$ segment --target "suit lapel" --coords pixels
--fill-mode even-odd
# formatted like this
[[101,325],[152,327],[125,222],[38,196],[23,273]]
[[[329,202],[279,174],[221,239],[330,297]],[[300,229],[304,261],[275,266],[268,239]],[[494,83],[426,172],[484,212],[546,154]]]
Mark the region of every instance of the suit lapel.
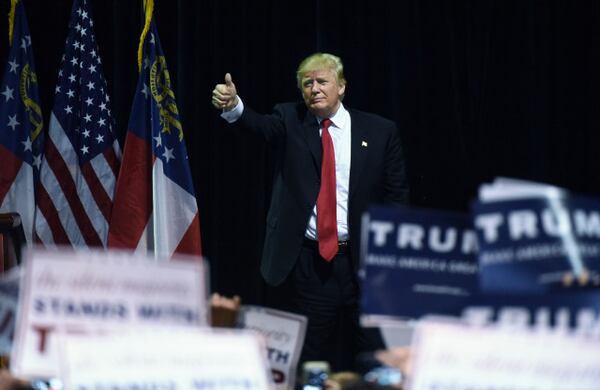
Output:
[[369,141],[368,134],[368,129],[365,123],[361,121],[359,116],[356,115],[349,109],[351,120],[351,159],[350,172],[349,195],[349,199],[351,199],[355,193],[365,164],[368,152],[368,145]]
[[317,120],[315,116],[307,110],[302,126],[303,126],[304,134],[310,151],[312,155],[316,170],[320,172],[321,167],[322,155],[322,147],[321,140],[319,132],[319,128]]

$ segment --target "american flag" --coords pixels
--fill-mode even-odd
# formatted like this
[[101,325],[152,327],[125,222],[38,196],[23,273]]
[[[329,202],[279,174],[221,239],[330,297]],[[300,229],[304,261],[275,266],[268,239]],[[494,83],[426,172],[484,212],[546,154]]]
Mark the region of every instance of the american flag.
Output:
[[26,240],[31,243],[34,220],[35,204],[34,189],[42,158],[43,144],[43,122],[37,85],[37,78],[33,58],[31,39],[23,3],[18,1],[15,6],[12,41],[7,63],[0,88],[0,212],[18,212],[21,216]]
[[85,246],[106,246],[107,235],[113,202],[114,187],[119,168],[120,150],[113,132],[115,126],[111,114],[107,89],[93,29],[93,23],[88,0],[74,0],[67,39],[55,91],[55,102],[51,115],[45,154],[41,169],[35,225],[37,239],[46,246],[60,245]]
[[143,253],[153,253],[158,258],[169,258],[175,253],[200,255],[201,251],[198,210],[181,123],[165,60],[153,18],[150,23],[149,31],[144,40],[143,61],[129,121],[120,174],[117,186],[109,236],[109,247],[128,248]]

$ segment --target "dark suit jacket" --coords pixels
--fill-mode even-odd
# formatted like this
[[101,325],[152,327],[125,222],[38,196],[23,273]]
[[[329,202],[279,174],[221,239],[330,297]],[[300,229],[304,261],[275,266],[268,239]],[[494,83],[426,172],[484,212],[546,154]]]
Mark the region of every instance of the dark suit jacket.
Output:
[[[261,115],[246,106],[238,124],[261,134],[269,141],[276,143],[277,154],[273,189],[270,208],[268,213],[266,232],[261,264],[261,273],[268,284],[275,285],[282,283],[291,271],[300,253],[308,222],[319,192],[322,148],[317,119],[307,109],[304,103],[287,103],[276,105],[272,115]],[[352,258],[357,267],[359,255],[361,216],[370,203],[405,204],[408,200],[408,188],[401,145],[396,126],[393,122],[376,115],[348,109],[351,119],[351,156],[348,215],[348,224]]]

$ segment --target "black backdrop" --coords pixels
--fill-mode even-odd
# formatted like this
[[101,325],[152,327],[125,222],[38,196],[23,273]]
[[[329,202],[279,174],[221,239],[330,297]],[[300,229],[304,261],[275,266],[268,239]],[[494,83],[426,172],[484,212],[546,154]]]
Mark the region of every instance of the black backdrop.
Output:
[[[299,99],[293,72],[301,59],[314,51],[328,51],[343,57],[348,83],[345,105],[380,114],[397,121],[406,150],[412,204],[422,207],[467,210],[479,184],[500,175],[536,180],[563,186],[582,193],[600,196],[600,84],[597,74],[600,69],[600,3],[596,1],[470,0],[443,1],[393,0],[310,0],[296,1],[274,0],[233,1],[215,0],[156,0],[155,14],[183,122],[200,211],[203,249],[211,264],[212,289],[227,294],[241,294],[245,302],[261,303],[265,292],[258,273],[258,261],[269,198],[271,161],[268,147],[259,139],[231,134],[210,104],[210,92],[226,71],[231,72],[238,91],[248,105],[267,113],[275,102]],[[91,0],[95,29],[121,140],[124,135],[137,77],[136,59],[141,23],[141,0]],[[49,113],[71,7],[71,0],[24,0],[29,20],[46,124]],[[8,45],[5,16],[0,21],[0,60],[5,64]],[[0,15],[7,15],[10,0],[0,0]]]

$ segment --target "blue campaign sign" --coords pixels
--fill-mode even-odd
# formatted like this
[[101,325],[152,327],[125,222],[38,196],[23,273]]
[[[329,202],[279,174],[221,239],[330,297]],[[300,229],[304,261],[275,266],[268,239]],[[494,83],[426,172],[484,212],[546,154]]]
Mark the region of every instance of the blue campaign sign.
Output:
[[549,293],[544,295],[486,294],[474,295],[467,300],[465,306],[455,313],[480,324],[497,323],[511,325],[519,325],[532,327],[538,329],[550,329],[557,330],[574,329],[597,337],[600,336],[600,290],[576,291],[557,293]]
[[466,298],[477,291],[477,266],[475,258],[475,252],[477,248],[475,232],[469,227],[471,223],[468,216],[456,213],[400,207],[395,208],[371,207],[363,218],[361,269],[361,284],[362,288],[361,307],[363,315],[373,319],[380,317],[392,317],[417,318],[427,314],[446,314],[455,313],[464,303]]
[[473,223],[477,233],[479,247],[480,283],[481,291],[501,293],[542,293],[570,288],[575,289],[600,288],[600,202],[582,197],[543,197],[537,198],[488,202],[475,202],[472,207]]

